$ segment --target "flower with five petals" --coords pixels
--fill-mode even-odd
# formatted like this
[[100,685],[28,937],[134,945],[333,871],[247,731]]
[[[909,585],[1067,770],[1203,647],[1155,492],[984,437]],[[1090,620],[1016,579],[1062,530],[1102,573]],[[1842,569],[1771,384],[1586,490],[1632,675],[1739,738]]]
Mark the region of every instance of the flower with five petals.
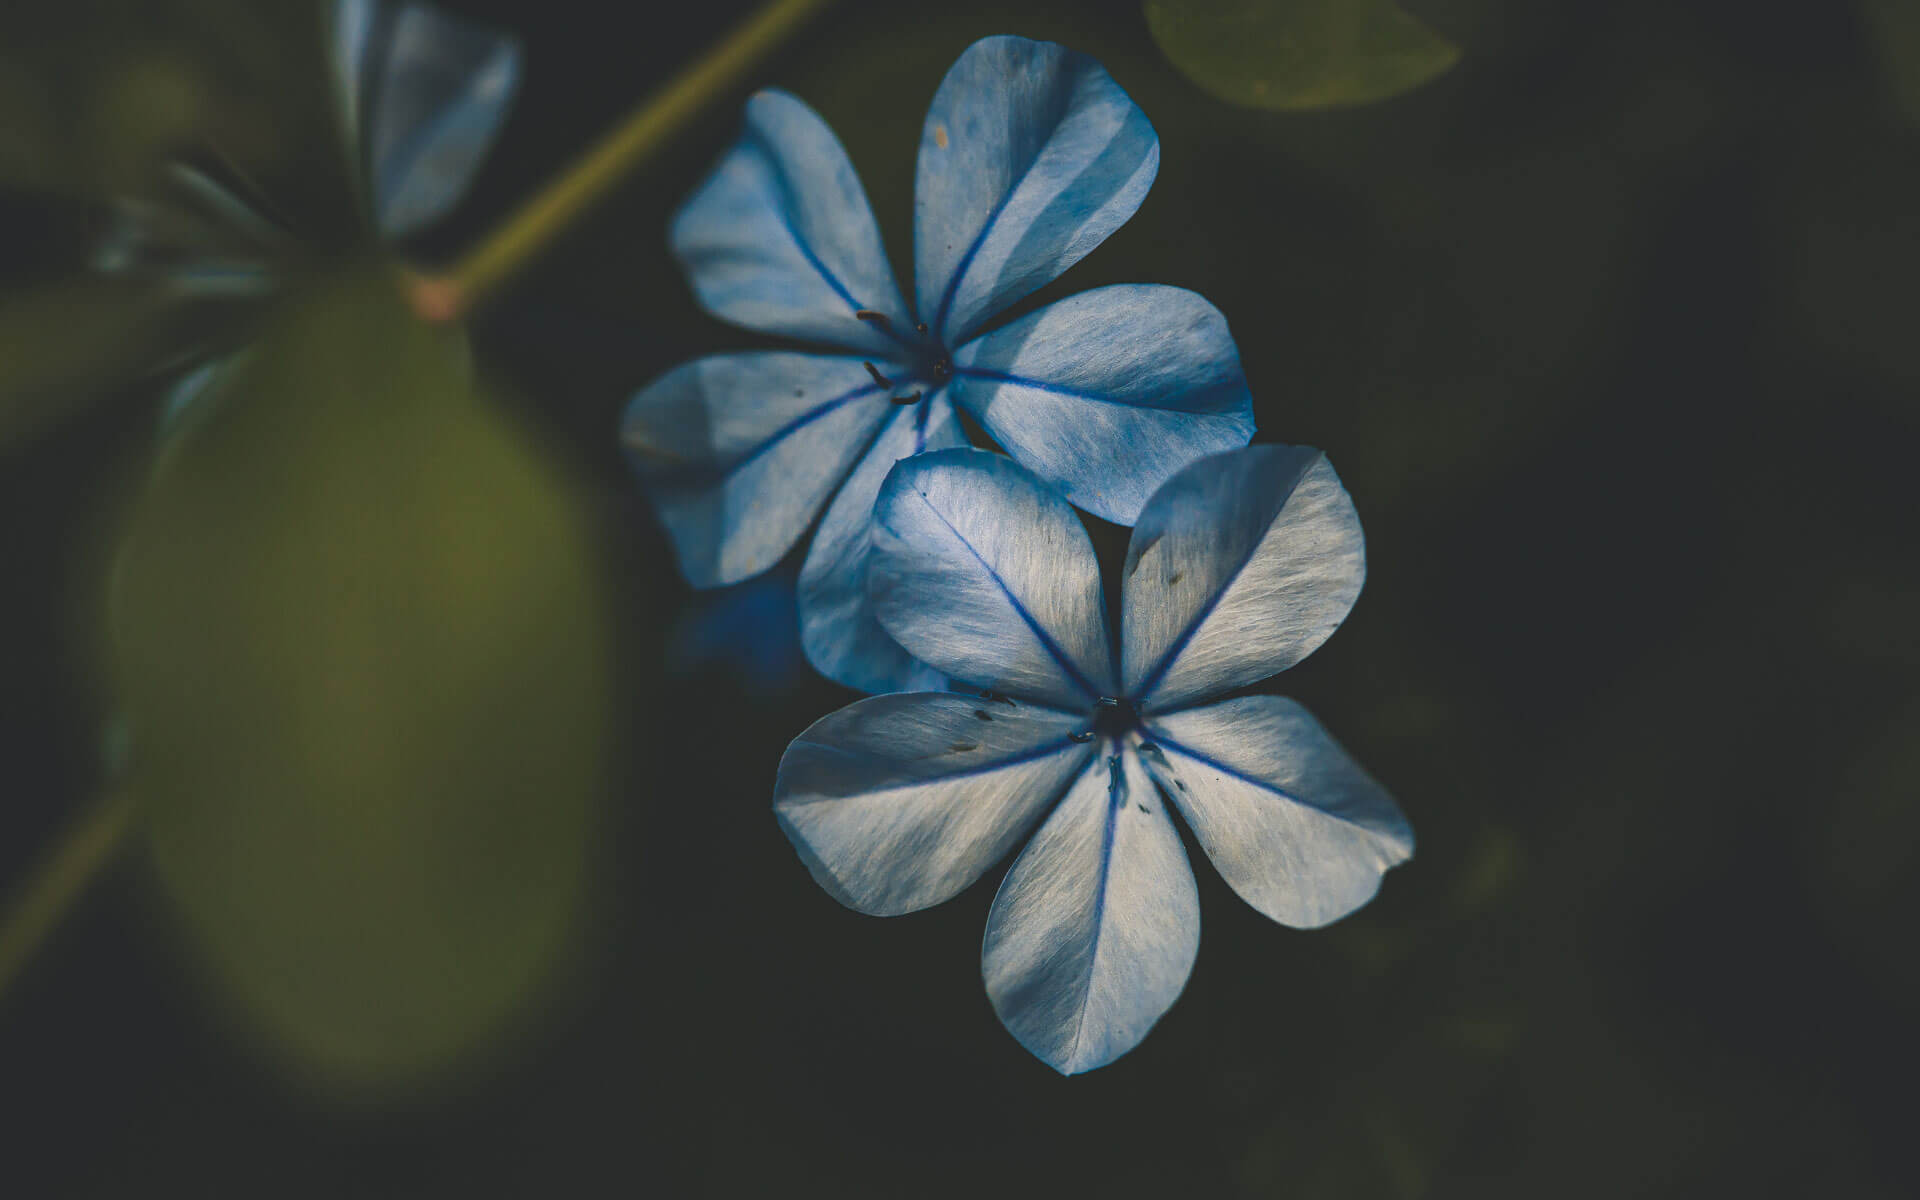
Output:
[[626,411],[622,437],[693,585],[706,589],[764,572],[783,556],[826,508],[799,580],[802,640],[810,661],[832,679],[869,692],[932,684],[936,677],[891,640],[874,619],[864,588],[873,500],[893,463],[910,455],[967,444],[955,410],[965,411],[1004,449],[1080,507],[1112,522],[1131,523],[1160,482],[1199,456],[1246,444],[1253,430],[1250,399],[1225,319],[1199,295],[1173,287],[1122,284],[1075,295],[986,333],[995,315],[1060,275],[1133,215],[1158,171],[1159,141],[1143,113],[1095,61],[1052,44],[995,36],[969,46],[938,87],[924,125],[917,163],[912,301],[895,284],[867,198],[838,140],[814,111],[786,92],[762,91],[748,101],[745,132],[673,220],[669,239],[705,309],[755,331],[827,344],[835,353],[770,351],[714,356],[678,366],[639,392]]
[[1272,695],[1224,696],[1294,665],[1323,643],[1351,610],[1365,577],[1363,537],[1350,500],[1325,457],[1308,448],[1260,445],[1205,458],[1176,473],[1144,506],[1124,564],[1118,642],[1111,638],[1097,564],[1084,528],[1068,504],[1013,461],[966,448],[916,457],[894,467],[876,501],[870,583],[875,614],[891,636],[929,666],[989,694],[921,693],[869,697],[820,720],[792,743],[781,761],[774,804],[781,825],[815,879],[839,901],[863,913],[896,916],[954,897],[1039,827],[999,885],[982,948],[985,985],[1001,1022],[1030,1051],[1064,1074],[1098,1068],[1135,1047],[1181,992],[1198,950],[1199,917],[1195,881],[1168,808],[1176,810],[1230,887],[1265,915],[1291,927],[1321,927],[1368,902],[1387,869],[1411,857],[1413,833],[1395,803],[1298,703]]

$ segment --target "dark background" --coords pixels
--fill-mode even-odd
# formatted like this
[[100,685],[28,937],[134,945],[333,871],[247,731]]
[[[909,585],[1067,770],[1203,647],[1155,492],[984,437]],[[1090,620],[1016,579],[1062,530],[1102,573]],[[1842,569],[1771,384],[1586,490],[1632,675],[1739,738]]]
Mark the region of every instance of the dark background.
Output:
[[[618,763],[583,961],[515,1037],[436,1090],[368,1105],[315,1094],[225,1024],[161,915],[137,853],[99,883],[0,1005],[0,1192],[16,1195],[1160,1195],[1334,1197],[1898,1196],[1910,1191],[1920,833],[1913,439],[1920,414],[1920,142],[1857,7],[1841,2],[1458,0],[1409,5],[1466,50],[1452,73],[1388,104],[1320,115],[1243,112],[1209,99],[1160,57],[1133,5],[1044,1],[921,6],[847,0],[758,74],[812,103],[841,136],[868,189],[898,269],[909,262],[912,155],[925,105],[946,66],[974,38],[1002,31],[1061,41],[1098,57],[1155,121],[1164,161],[1140,215],[1032,303],[1115,281],[1167,282],[1200,290],[1229,316],[1255,393],[1260,436],[1326,449],[1356,500],[1370,541],[1367,592],[1337,637],[1275,686],[1305,702],[1400,798],[1421,845],[1367,909],[1322,933],[1280,929],[1239,902],[1197,854],[1204,945],[1185,995],[1138,1050],[1088,1077],[1059,1079],[1000,1029],[978,982],[978,942],[998,872],[941,909],[886,921],[851,914],[814,887],[769,816],[773,770],[788,739],[851,696],[805,675],[785,685],[661,665],[688,598],[614,439],[627,395],[694,354],[764,344],[699,315],[664,245],[665,218],[732,134],[738,97],[719,106],[473,325],[476,355],[588,494],[616,611]],[[107,694],[96,658],[107,561],[152,430],[147,401],[124,395],[75,414],[0,459],[5,671],[0,671],[0,879],[16,880],[91,796]],[[468,245],[746,6],[464,2],[446,6],[520,31],[527,50],[522,97],[469,202],[418,249],[431,258]]]

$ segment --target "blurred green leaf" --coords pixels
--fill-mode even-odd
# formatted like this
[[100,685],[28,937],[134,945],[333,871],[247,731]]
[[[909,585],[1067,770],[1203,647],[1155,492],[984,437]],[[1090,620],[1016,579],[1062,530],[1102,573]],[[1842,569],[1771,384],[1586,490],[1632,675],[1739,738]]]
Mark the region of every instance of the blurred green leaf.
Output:
[[0,452],[70,410],[74,410],[152,366],[167,351],[170,338],[181,331],[186,314],[168,306],[159,286],[147,281],[94,278],[74,280],[0,296]]
[[1909,121],[1920,123],[1920,5],[1911,0],[1861,0],[1864,16],[1875,43],[1890,95]]
[[314,0],[65,0],[61,3],[0,4],[0,184],[94,200],[140,191],[151,183],[160,164],[184,152],[209,152],[241,164],[278,196],[285,195],[305,228],[311,207],[323,211],[347,196],[335,147],[334,112],[320,4]]
[[1425,83],[1450,68],[1459,58],[1459,49],[1388,0],[1145,0],[1143,7],[1152,36],[1174,65],[1210,94],[1229,103],[1261,109],[1298,110],[1364,104],[1387,99]]
[[149,809],[154,878],[234,1011],[302,1074],[335,1091],[376,1093],[420,1083],[495,1046],[541,996],[579,931],[607,746],[607,627],[590,534],[563,478],[470,389],[459,343],[411,319],[385,270],[367,270],[294,306],[228,380],[223,400],[173,448],[133,520],[116,570],[113,602],[118,680],[133,734],[131,779]]

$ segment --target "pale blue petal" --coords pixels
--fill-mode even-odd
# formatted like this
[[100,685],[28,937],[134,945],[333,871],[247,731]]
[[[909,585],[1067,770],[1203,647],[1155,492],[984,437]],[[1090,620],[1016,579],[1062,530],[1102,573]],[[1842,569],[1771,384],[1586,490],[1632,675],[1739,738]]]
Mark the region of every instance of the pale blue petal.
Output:
[[893,468],[876,500],[868,581],[878,622],[911,654],[955,679],[1000,693],[1084,711],[1099,697],[1112,694],[1111,652],[1097,563],[1086,531],[1069,505],[1010,459],[983,451],[958,448],[908,459]]
[[815,879],[842,904],[871,915],[898,915],[938,904],[956,895],[1009,852],[1096,752],[1071,738],[1078,722],[1069,714],[951,694],[921,693],[867,698],[818,721],[790,745],[781,761],[773,805],[781,825]]
[[944,689],[945,677],[912,657],[878,624],[869,599],[867,577],[873,506],[881,485],[897,460],[922,452],[965,446],[966,438],[943,391],[914,406],[900,408],[829,506],[814,538],[800,577],[799,606],[803,646],[814,669],[844,686],[873,693]]
[[1411,858],[1415,842],[1410,825],[1385,789],[1368,775],[1302,706],[1286,698],[1263,695],[1243,697],[1153,718],[1146,727],[1160,754],[1146,753],[1146,761],[1225,880],[1243,899],[1273,920],[1298,928],[1318,928],[1353,912],[1375,896],[1385,871]]
[[383,236],[400,238],[417,231],[446,214],[466,191],[498,133],[520,79],[520,47],[514,38],[456,19],[422,3],[394,7],[348,2],[336,10],[335,51],[349,130],[363,138],[375,226]]
[[1274,675],[1303,659],[1326,640],[1349,613],[1361,589],[1365,572],[1363,535],[1350,499],[1324,455],[1307,447],[1261,445],[1203,459],[1177,474],[1151,499],[1136,524],[1123,573],[1122,670],[1128,695],[1145,711],[1171,710]]
[[1015,863],[994,899],[983,944],[983,976],[999,1019],[1024,1047],[1065,1075],[1102,1067],[1133,1048],[1176,1000],[1190,973],[1199,945],[1199,910],[1195,881],[1176,830],[1153,785],[1132,753],[1102,760],[1082,774]]
[[[715,316],[761,332],[822,341],[875,356],[901,351],[912,324],[885,255],[869,202],[838,139],[816,113],[791,94],[769,89],[748,99],[744,134],[672,220],[669,239],[701,304]],[[859,319],[861,310],[881,314],[885,321]]]
[[119,197],[114,202],[113,222],[92,253],[93,268],[111,274],[138,272],[157,276],[182,295],[193,297],[249,297],[271,293],[281,282],[273,261],[288,247],[289,235],[229,188],[186,164],[168,163],[160,179],[158,193],[150,197]]
[[340,110],[346,146],[356,147],[361,144],[362,97],[367,90],[367,62],[376,19],[382,13],[378,0],[336,0],[333,9],[332,38],[332,60],[336,97]]
[[756,352],[703,358],[674,368],[634,396],[623,419],[622,440],[632,463],[656,504],[686,578],[697,588],[735,583],[771,567],[792,547],[893,411],[881,386],[872,381],[860,359],[787,352]]
[[959,348],[954,355],[953,397],[1007,452],[1076,505],[1109,521],[1131,525],[1160,483],[1197,458],[1246,445],[1254,430],[1251,399],[1233,339],[1221,314],[1201,296],[1177,287],[1120,284],[1071,296]]
[[1135,212],[1153,182],[1159,164],[1158,138],[1144,114],[1096,61],[1055,44],[999,35],[981,40],[962,53],[937,90],[923,127],[916,181],[915,244],[918,311],[947,346],[964,340],[995,313],[1054,279],[1087,254]]

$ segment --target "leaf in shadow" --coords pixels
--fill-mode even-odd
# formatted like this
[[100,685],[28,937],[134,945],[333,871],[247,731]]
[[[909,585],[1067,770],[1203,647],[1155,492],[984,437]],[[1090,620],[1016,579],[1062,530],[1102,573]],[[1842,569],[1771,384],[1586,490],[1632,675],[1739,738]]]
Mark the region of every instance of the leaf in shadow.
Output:
[[1385,100],[1427,82],[1453,66],[1460,50],[1389,0],[1145,0],[1143,7],[1151,36],[1176,67],[1212,96],[1239,106],[1276,110],[1305,110],[1366,104]]
[[457,342],[411,320],[383,271],[321,287],[285,313],[223,387],[222,403],[180,436],[134,514],[115,574],[113,662],[133,741],[129,778],[147,808],[153,881],[213,984],[243,1025],[310,1086],[358,1099],[408,1090],[498,1047],[546,993],[579,933],[607,749],[607,619],[589,532],[567,482],[472,391]]

